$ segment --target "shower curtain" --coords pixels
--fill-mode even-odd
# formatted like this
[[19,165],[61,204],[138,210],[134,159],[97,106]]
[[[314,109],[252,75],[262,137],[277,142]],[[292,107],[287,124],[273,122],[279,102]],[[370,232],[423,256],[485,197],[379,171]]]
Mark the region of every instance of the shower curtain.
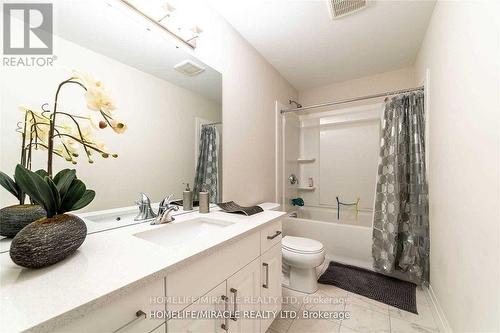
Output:
[[218,195],[218,156],[217,131],[214,126],[203,126],[201,130],[199,149],[196,171],[194,186],[193,190],[194,192],[194,199],[198,201],[199,193],[203,187],[204,184],[209,193],[210,202],[216,202],[219,200]]
[[374,213],[372,254],[374,259],[374,267],[376,271],[405,279],[418,284],[428,283],[429,277],[429,252],[430,248],[428,210],[428,190],[426,178],[425,159],[425,129],[424,96],[423,92],[416,92],[396,96],[386,102],[382,122],[381,139]]

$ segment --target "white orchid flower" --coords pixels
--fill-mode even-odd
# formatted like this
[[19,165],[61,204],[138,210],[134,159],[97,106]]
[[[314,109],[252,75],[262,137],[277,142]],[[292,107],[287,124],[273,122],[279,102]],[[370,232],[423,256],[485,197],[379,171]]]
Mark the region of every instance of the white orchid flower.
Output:
[[111,98],[106,91],[102,88],[88,88],[85,94],[85,98],[87,103],[87,107],[92,110],[97,111],[101,111],[107,114],[105,115],[111,116],[111,112],[116,109]]
[[127,128],[127,125],[124,123],[120,121],[113,119],[111,122],[111,126],[113,130],[114,131],[119,134],[121,134],[125,132]]

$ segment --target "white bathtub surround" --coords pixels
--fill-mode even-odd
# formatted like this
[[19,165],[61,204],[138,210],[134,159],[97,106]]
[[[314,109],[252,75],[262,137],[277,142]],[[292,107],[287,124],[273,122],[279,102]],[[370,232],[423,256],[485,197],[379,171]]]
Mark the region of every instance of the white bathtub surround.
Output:
[[[356,332],[360,333],[377,332],[410,333],[439,333],[437,322],[433,319],[430,302],[427,295],[427,289],[417,288],[417,301],[418,315],[408,313],[382,303],[344,290],[334,286],[320,284],[317,292],[311,295],[300,293],[283,287],[284,300],[283,309],[297,311],[299,315],[296,319],[278,319],[274,321],[267,332],[272,333],[311,332]],[[351,318],[342,320],[334,319],[305,319],[304,311],[319,311],[331,311],[348,312]]]
[[[284,189],[285,193],[283,197],[287,199],[299,196],[303,198],[306,206],[329,208],[337,207],[337,196],[342,203],[354,203],[359,199],[359,209],[371,210],[373,206],[375,179],[378,157],[380,112],[382,108],[381,104],[372,104],[364,106],[324,109],[319,112],[285,116],[285,128],[283,132],[284,157],[285,167],[283,171],[285,180],[292,173],[296,174],[299,181],[297,185],[291,186],[287,183]],[[348,214],[352,211],[352,207],[343,205],[340,210]],[[313,187],[308,186],[311,178],[313,182]]]
[[[195,260],[221,250],[223,246],[234,244],[245,237],[279,219],[285,213],[273,211],[265,211],[250,217],[214,211],[208,214],[193,213],[177,216],[176,221],[168,225],[153,226],[146,223],[89,235],[86,241],[74,255],[59,263],[48,268],[37,270],[27,270],[17,266],[10,260],[8,253],[0,254],[1,275],[0,275],[2,303],[0,317],[9,319],[1,322],[0,331],[5,332],[23,331],[46,332],[80,317],[101,306],[117,300],[122,296],[156,281],[166,275],[191,263]],[[172,227],[194,218],[200,217],[221,221],[232,224],[213,233],[202,235],[192,240],[169,247],[165,247],[135,236],[134,235],[142,232]]]

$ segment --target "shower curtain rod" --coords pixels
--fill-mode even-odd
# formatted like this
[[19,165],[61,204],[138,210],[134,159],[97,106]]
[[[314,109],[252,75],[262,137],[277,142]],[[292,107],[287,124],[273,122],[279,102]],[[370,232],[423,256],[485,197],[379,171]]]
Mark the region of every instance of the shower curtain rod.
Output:
[[382,93],[352,98],[335,101],[319,104],[290,109],[281,110],[281,114],[283,114],[291,112],[307,110],[311,109],[324,107],[342,104],[352,102],[375,98],[382,97],[415,91],[422,90],[424,89],[424,86],[418,86],[420,87],[397,90],[383,93]]

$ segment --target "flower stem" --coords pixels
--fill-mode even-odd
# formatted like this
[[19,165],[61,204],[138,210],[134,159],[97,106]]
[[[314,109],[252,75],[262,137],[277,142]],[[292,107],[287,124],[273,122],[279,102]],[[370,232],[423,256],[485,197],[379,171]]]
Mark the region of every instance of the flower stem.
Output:
[[85,86],[77,81],[73,81],[73,77],[69,79],[64,81],[60,83],[57,89],[55,97],[53,112],[50,118],[50,126],[48,138],[48,147],[47,172],[49,177],[52,177],[53,156],[54,142],[54,129],[56,121],[57,110],[57,106],[59,94],[61,89],[65,84],[70,83],[76,84],[80,86],[84,89],[87,90]]
[[90,142],[85,140],[82,139],[82,140],[72,135],[67,134],[63,133],[59,133],[54,135],[57,137],[68,137],[78,142],[84,146],[84,147],[89,148],[96,151],[100,153],[109,154],[110,154],[88,143]]
[[[79,124],[75,119],[74,116],[64,112],[58,112],[62,115],[65,115],[71,118],[71,119],[75,124],[77,128],[79,135],[82,141],[85,141]],[[89,152],[85,144],[83,144],[83,146],[87,155],[87,157],[89,156]],[[59,132],[58,135],[60,135]]]

